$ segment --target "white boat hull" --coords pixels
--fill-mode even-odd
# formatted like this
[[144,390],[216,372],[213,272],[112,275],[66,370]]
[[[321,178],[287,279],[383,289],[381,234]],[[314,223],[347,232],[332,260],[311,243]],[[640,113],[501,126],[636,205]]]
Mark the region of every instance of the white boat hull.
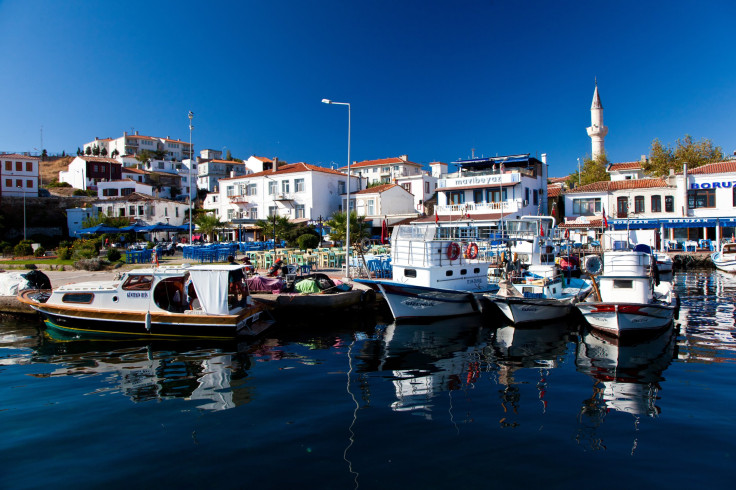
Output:
[[390,308],[395,320],[402,320],[459,316],[472,314],[480,312],[478,304],[472,292],[439,289],[376,281],[376,284]]
[[[712,253],[711,258],[716,268],[723,271],[734,273],[736,273],[736,258],[732,259],[730,258],[724,259],[723,255],[719,252],[717,252],[713,254]],[[733,256],[732,254],[729,255]]]
[[656,331],[667,326],[673,321],[676,306],[656,303],[645,304],[625,303],[597,303],[580,303],[576,305],[586,320],[592,327],[614,336],[619,336],[634,332]]
[[570,314],[572,307],[571,300],[539,299],[492,296],[490,295],[486,297],[494,302],[498,307],[511,322],[515,324],[537,322],[561,319]]

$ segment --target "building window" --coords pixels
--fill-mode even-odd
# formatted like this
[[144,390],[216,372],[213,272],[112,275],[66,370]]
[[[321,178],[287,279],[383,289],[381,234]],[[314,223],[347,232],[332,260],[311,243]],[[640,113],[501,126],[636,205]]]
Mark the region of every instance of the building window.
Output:
[[16,171],[22,171],[22,162],[16,162]]
[[465,192],[463,191],[451,191],[449,194],[449,202],[451,205],[455,205],[464,204],[465,202]]
[[371,216],[375,215],[375,202],[373,199],[369,199],[368,201],[367,199],[367,216]]
[[478,190],[478,189],[473,191],[473,202],[476,203],[481,203],[485,200],[483,200],[483,195],[484,193],[482,189]]
[[249,215],[250,219],[258,219],[258,211],[257,207],[252,207],[249,211]]
[[538,191],[539,190],[535,189],[533,191],[533,205],[537,206],[539,202],[538,195]]
[[627,217],[628,213],[628,197],[617,197],[617,217],[623,218]]
[[688,191],[688,209],[703,208],[713,208],[716,206],[715,189],[693,189]]
[[12,179],[6,179],[6,187],[11,188],[12,186]]
[[338,194],[342,194],[346,193],[346,186],[344,181],[339,181],[338,184]]
[[661,196],[657,195],[652,195],[651,198],[651,212],[661,212]]
[[301,179],[295,179],[295,192],[304,192],[305,188],[305,182],[303,178]]
[[665,212],[674,212],[674,196],[665,196]]
[[140,205],[142,206],[138,206],[138,214],[139,216],[143,216],[144,214],[144,206]]
[[270,217],[277,216],[277,207],[275,206],[269,206],[268,211],[268,216]]
[[5,164],[5,170],[8,171],[12,171],[12,161],[6,161]]
[[33,180],[27,180],[26,183],[26,187],[30,189],[31,188],[33,188]]
[[275,195],[277,192],[277,182],[273,181],[269,181],[268,184],[268,194],[271,195]]
[[28,172],[32,172],[33,168],[32,162],[26,162],[26,171]]
[[305,216],[305,206],[302,204],[297,204],[295,207],[295,218],[304,218]]
[[406,191],[411,192],[411,184],[409,183],[403,183],[405,184],[401,184],[401,185]]
[[175,217],[179,218],[179,208],[177,207],[173,208],[175,209]]
[[582,199],[573,199],[573,210],[572,214],[580,216],[591,216],[596,215],[601,213],[601,198],[584,198]]
[[119,210],[119,217],[125,217],[125,208],[123,207],[122,206]]
[[16,179],[16,187],[22,188],[23,187],[22,183],[23,184],[21,179]]
[[283,180],[281,183],[282,190],[282,194],[288,194],[290,191],[290,181],[288,180]]
[[107,216],[113,216],[113,208],[112,206],[108,206],[107,209]]
[[164,208],[164,216],[168,216],[168,208]]
[[135,207],[134,205],[130,205],[129,208],[129,214],[130,216],[134,216],[135,214]]
[[390,173],[390,167],[386,166],[384,168],[383,166],[381,172],[384,174]]
[[430,190],[429,182],[425,182],[424,185],[424,193],[427,194],[431,191]]
[[232,209],[228,209],[227,212],[227,217],[228,221],[232,221],[234,213],[234,210]]
[[635,213],[644,213],[645,211],[644,196],[635,196],[634,200],[635,208]]
[[235,190],[234,186],[228,186],[226,189],[226,194],[229,198],[230,197],[235,195]]
[[131,195],[134,191],[134,189],[132,188],[124,188],[122,189],[121,190],[121,194],[122,196],[126,196]]
[[248,184],[246,187],[246,193],[244,193],[248,196],[253,196],[257,195],[257,184],[253,183],[254,184]]
[[158,167],[159,169],[163,169],[165,168],[165,164],[164,161],[159,161],[158,163]]
[[118,194],[118,189],[114,189],[106,188],[107,189],[103,189],[103,196],[108,197],[117,196]]

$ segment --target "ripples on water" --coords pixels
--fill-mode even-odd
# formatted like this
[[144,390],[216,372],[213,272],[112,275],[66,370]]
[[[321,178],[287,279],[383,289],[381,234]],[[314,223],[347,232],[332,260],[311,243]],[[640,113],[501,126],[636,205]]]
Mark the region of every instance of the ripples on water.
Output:
[[601,488],[653,486],[683,488],[706,484],[729,485],[734,454],[733,392],[736,277],[703,270],[677,274],[674,280],[683,302],[679,324],[657,336],[623,344],[579,326],[575,321],[521,328],[473,318],[453,319],[426,325],[395,325],[373,318],[335,319],[280,326],[256,341],[224,343],[57,341],[45,336],[36,322],[5,320],[0,327],[0,443],[0,487],[199,487],[207,485],[326,488],[487,487],[540,485],[563,489],[586,482]]

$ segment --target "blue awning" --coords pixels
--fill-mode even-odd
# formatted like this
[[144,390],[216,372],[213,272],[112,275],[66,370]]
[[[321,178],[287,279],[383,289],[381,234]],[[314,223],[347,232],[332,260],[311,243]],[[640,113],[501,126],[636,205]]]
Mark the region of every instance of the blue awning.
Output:
[[616,219],[614,220],[609,220],[609,224],[613,223],[612,224],[614,230],[639,229],[658,229],[660,225],[660,221],[656,219],[649,220],[645,219]]
[[[700,228],[707,227],[711,228],[717,225],[719,220],[718,218],[671,218],[669,219],[664,219],[660,220],[662,224],[665,228]],[[721,226],[734,226],[723,222],[733,218],[725,218],[721,220]]]

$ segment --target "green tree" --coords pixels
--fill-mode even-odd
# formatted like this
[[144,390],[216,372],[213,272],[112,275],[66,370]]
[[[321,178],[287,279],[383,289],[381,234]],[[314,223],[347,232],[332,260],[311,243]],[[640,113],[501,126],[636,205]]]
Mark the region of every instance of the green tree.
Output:
[[107,150],[106,148],[102,148],[100,151],[101,156],[106,157],[107,155]]
[[42,161],[46,161],[48,157],[48,154],[46,149],[43,149],[41,155],[41,157]]
[[282,216],[275,216],[265,220],[259,220],[256,224],[260,227],[265,239],[272,239],[274,236],[274,228],[275,230],[275,235],[277,240],[290,240],[297,225],[289,221],[288,217]]
[[[354,211],[350,213],[350,238],[351,246],[357,243],[364,238],[369,237],[370,226],[364,221],[364,217],[358,215]],[[332,216],[325,224],[331,229],[330,236],[333,241],[344,241],[346,236],[347,220],[347,214],[344,212],[335,212]]]
[[651,145],[649,160],[642,165],[645,172],[656,177],[663,177],[669,174],[670,168],[677,172],[682,172],[683,164],[687,164],[689,169],[696,168],[706,164],[721,161],[724,157],[721,147],[714,145],[708,138],[695,142],[690,135],[686,135],[683,139],[678,139],[674,148],[664,145],[656,138]]
[[610,180],[610,175],[606,170],[609,164],[608,160],[605,154],[601,154],[594,160],[587,156],[585,158],[578,177],[578,170],[569,175],[566,182],[570,188],[578,185],[578,181],[582,185],[592,184],[591,183]]
[[90,154],[91,156],[92,152],[91,147],[86,147],[85,152],[84,150],[85,155],[89,156]]
[[232,155],[230,150],[228,149],[226,153],[225,160],[231,161],[232,159]]
[[81,156],[83,153],[82,151],[78,146],[77,151],[77,156]]
[[94,145],[94,146],[92,149],[92,154],[95,156],[99,156],[100,154],[100,149],[98,145]]
[[117,149],[113,149],[113,151],[111,153],[111,157],[114,158],[115,158],[119,155],[119,151]]
[[135,156],[136,160],[142,164],[144,166],[146,166],[154,157],[154,155],[148,150],[142,150]]
[[205,233],[208,237],[212,238],[212,234],[217,228],[221,228],[224,224],[213,214],[205,213],[207,214],[201,214],[195,217],[194,222],[200,229],[202,233]]

